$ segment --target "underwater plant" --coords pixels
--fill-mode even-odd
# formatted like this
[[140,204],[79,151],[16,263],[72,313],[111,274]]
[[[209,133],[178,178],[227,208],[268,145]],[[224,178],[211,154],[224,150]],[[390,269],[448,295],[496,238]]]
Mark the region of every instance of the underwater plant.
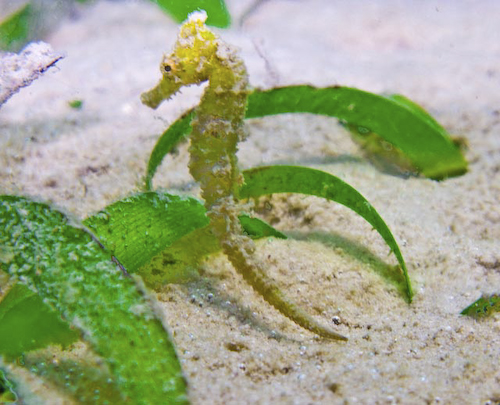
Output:
[[[76,399],[84,402],[89,394],[92,400],[102,400],[101,394],[113,386],[120,395],[114,400],[130,400],[135,403],[142,403],[146,391],[149,404],[167,400],[172,403],[186,403],[186,384],[172,343],[146,292],[139,281],[131,279],[110,259],[110,254],[85,230],[71,224],[67,217],[44,204],[30,201],[22,197],[2,196],[0,200],[0,265],[17,283],[0,303],[0,352],[4,357],[0,364],[9,378],[23,387],[16,364],[29,362],[30,356],[24,354],[52,343],[66,346],[75,341],[75,332],[67,329],[69,325],[76,330],[95,353],[103,359],[107,367],[96,378],[82,366],[84,371],[69,375],[59,363],[54,363],[51,355],[46,354],[28,370],[50,380],[63,390],[69,391],[78,382],[86,387],[84,394],[76,395]],[[48,331],[40,333],[40,324],[57,325]],[[66,328],[57,319],[58,315],[64,320]],[[137,367],[141,370],[138,378]],[[27,319],[32,321],[24,325]]]
[[490,295],[484,295],[462,310],[460,314],[465,316],[469,316],[475,318],[481,318],[486,317],[496,312],[500,312],[500,294],[494,294]]
[[[93,0],[61,0],[57,2],[49,2],[41,0],[32,0],[24,2],[0,21],[0,51],[20,51],[28,42],[39,40],[55,28],[57,19],[56,15],[60,18],[75,15],[76,3],[93,3]],[[209,15],[207,24],[215,27],[226,28],[231,24],[231,18],[224,0],[151,0],[179,23],[185,20],[190,13],[201,8],[207,11]]]
[[[443,128],[419,107],[401,96],[384,97],[345,87],[318,89],[311,86],[294,86],[263,91],[250,89],[244,63],[234,50],[204,26],[205,13],[195,13],[182,25],[176,47],[161,63],[162,81],[141,99],[153,108],[188,83],[210,82],[199,106],[176,121],[160,138],[151,155],[146,176],[147,189],[160,162],[185,135],[191,133],[189,169],[194,179],[201,184],[203,203],[193,197],[182,197],[156,191],[139,193],[112,204],[83,222],[84,228],[48,205],[21,197],[0,195],[0,288],[7,290],[0,304],[0,397],[9,401],[43,396],[23,374],[26,370],[36,379],[50,383],[50,392],[82,402],[129,401],[133,403],[187,403],[187,385],[167,329],[156,314],[155,301],[143,283],[154,287],[168,280],[167,269],[155,260],[165,254],[174,258],[182,274],[197,265],[203,256],[221,249],[246,281],[271,304],[302,327],[327,338],[346,340],[344,336],[319,324],[301,308],[289,301],[266,274],[262,264],[254,258],[254,239],[266,236],[287,237],[261,220],[250,216],[251,206],[241,201],[273,193],[299,193],[319,196],[344,205],[360,215],[377,230],[398,260],[403,294],[411,302],[413,292],[404,259],[393,235],[373,206],[355,189],[331,174],[309,168],[283,165],[260,167],[240,172],[236,160],[237,143],[244,137],[244,118],[289,112],[310,112],[338,117],[361,132],[370,132],[396,146],[424,176],[440,179],[466,172],[466,162]],[[62,353],[53,363],[54,345],[73,348],[84,341],[84,355],[75,359]],[[55,325],[52,332],[42,329],[43,324]]]

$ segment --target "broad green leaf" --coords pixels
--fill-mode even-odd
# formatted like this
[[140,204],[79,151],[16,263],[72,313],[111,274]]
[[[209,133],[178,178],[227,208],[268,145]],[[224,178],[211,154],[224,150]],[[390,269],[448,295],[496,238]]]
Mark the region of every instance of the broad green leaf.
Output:
[[413,294],[410,280],[406,266],[398,245],[388,227],[372,205],[355,189],[335,176],[318,170],[303,167],[285,166],[268,166],[244,171],[245,182],[240,191],[240,198],[256,198],[262,195],[278,193],[298,193],[317,196],[340,203],[360,215],[376,229],[395,255],[403,272],[407,297],[411,303]]
[[[448,134],[425,110],[402,95],[384,97],[352,88],[342,87],[316,88],[311,86],[290,86],[266,91],[256,90],[249,95],[246,119],[284,113],[312,113],[336,117],[349,124],[350,128],[362,128],[366,132],[371,132],[393,145],[410,161],[417,171],[430,178],[440,179],[465,173],[467,169],[467,163],[457,147],[453,143]],[[184,136],[189,134],[191,130],[190,123],[194,115],[192,109],[180,118],[162,134],[154,148],[148,164],[145,189],[150,190],[154,174],[163,159]]]
[[[156,288],[168,282],[178,282],[191,278],[201,258],[220,249],[218,243],[207,228],[209,221],[205,214],[205,208],[201,202],[191,197],[181,197],[164,193],[147,192],[129,197],[112,204],[97,214],[88,218],[84,222],[93,232],[103,244],[119,261],[131,273],[139,272],[149,286]],[[260,219],[242,216],[240,220],[245,231],[254,239],[266,236],[286,237]]]
[[180,23],[186,20],[190,13],[197,10],[206,10],[208,17],[206,23],[208,25],[223,28],[227,28],[231,22],[229,13],[225,4],[224,0],[151,0],[156,3],[164,10],[174,18],[176,22]]
[[0,354],[12,360],[28,351],[45,347],[51,344],[58,344],[66,346],[78,340],[80,335],[75,330],[71,330],[67,324],[63,322],[59,314],[45,304],[40,296],[21,283],[17,283],[10,289],[5,297],[0,302]]
[[377,95],[356,89],[344,87],[317,88],[310,86],[291,86],[266,91],[256,90],[249,96],[246,118],[277,114],[296,112],[312,113],[336,117],[349,123],[364,127],[394,145],[404,153],[421,173],[429,178],[440,179],[465,173],[467,169],[467,163],[457,147],[453,143],[446,131],[423,109],[403,96],[396,95],[387,97]]
[[495,312],[500,312],[500,294],[494,294],[490,296],[485,295],[481,297],[463,310],[459,314],[469,316],[475,318],[480,318],[488,316]]
[[130,277],[126,277],[110,259],[110,253],[105,250],[84,230],[72,225],[67,217],[44,204],[13,196],[0,196],[0,244],[9,254],[2,254],[1,268],[12,276],[17,278],[38,294],[46,304],[58,311],[67,322],[81,331],[83,338],[88,341],[95,352],[105,360],[115,378],[119,391],[133,403],[186,403],[186,384],[173,346],[161,322],[156,316],[148,300]]
[[146,192],[146,193],[134,195],[109,205],[105,209],[83,221],[84,225],[88,226],[101,242],[124,266],[129,272],[136,272],[138,268],[150,261],[152,257],[156,255],[175,241],[196,229],[206,226],[209,221],[205,214],[205,209],[199,201],[190,197],[182,197],[163,193]]

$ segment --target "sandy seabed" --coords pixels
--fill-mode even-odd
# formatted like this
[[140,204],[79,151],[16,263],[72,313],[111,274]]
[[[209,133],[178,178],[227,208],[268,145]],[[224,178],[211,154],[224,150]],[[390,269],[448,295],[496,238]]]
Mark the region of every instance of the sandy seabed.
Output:
[[[286,241],[270,239],[259,242],[257,254],[286,293],[319,321],[350,337],[347,343],[322,340],[283,317],[243,282],[222,254],[209,258],[200,267],[201,278],[185,284],[166,286],[158,295],[189,383],[191,401],[196,404],[250,404],[259,403],[310,404],[500,404],[500,315],[478,321],[457,314],[482,294],[500,293],[500,3],[494,0],[474,1],[276,1],[253,2],[228,1],[234,22],[231,29],[218,31],[224,39],[240,48],[254,86],[270,87],[304,83],[319,86],[344,85],[380,93],[401,93],[422,105],[451,133],[467,138],[469,173],[441,182],[412,177],[406,178],[382,172],[365,159],[361,151],[334,119],[309,115],[285,115],[248,121],[249,138],[240,148],[239,156],[242,167],[279,163],[300,164],[333,173],[358,189],[382,215],[400,244],[417,295],[409,306],[399,290],[383,276],[396,262],[381,238],[360,218],[343,207],[312,197],[272,197],[259,212],[279,229],[295,237]],[[14,97],[0,109],[0,192],[41,197],[80,219],[141,188],[148,156],[159,134],[184,111],[197,103],[202,89],[189,89],[154,111],[140,104],[139,94],[157,84],[160,55],[172,46],[178,26],[151,3],[138,2],[100,2],[82,10],[74,20],[64,22],[46,41],[67,56],[53,69]],[[187,150],[184,145],[177,156],[167,158],[155,179],[155,187],[197,194],[187,169]],[[83,99],[82,110],[70,109],[68,101]]]

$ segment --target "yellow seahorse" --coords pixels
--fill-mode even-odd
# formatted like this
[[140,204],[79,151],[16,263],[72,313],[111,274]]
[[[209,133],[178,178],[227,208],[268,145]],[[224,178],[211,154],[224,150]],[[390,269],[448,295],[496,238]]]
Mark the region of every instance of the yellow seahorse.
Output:
[[162,101],[171,97],[183,86],[210,81],[196,110],[196,116],[192,123],[189,170],[192,176],[200,184],[212,231],[233,266],[251,286],[279,311],[302,327],[324,337],[342,340],[348,340],[343,336],[320,325],[304,311],[285,297],[272,279],[265,274],[263,264],[254,257],[255,245],[251,238],[245,235],[238,218],[243,209],[238,203],[238,192],[243,180],[238,168],[236,155],[238,142],[244,138],[244,119],[249,89],[247,72],[244,64],[234,48],[225,43],[205,26],[206,12],[195,12],[190,15],[188,19],[182,26],[172,53],[164,56],[160,66],[163,77],[156,87],[142,95],[142,103],[156,109]]

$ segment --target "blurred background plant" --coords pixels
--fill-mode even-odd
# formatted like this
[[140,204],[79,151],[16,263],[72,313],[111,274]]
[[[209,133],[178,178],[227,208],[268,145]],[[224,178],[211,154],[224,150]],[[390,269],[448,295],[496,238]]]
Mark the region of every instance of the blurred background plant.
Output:
[[[0,3],[0,51],[18,52],[29,42],[43,39],[50,31],[56,28],[59,22],[65,18],[76,18],[80,9],[98,0],[5,0]],[[194,10],[203,9],[207,11],[208,17],[207,24],[224,29],[230,25],[230,16],[226,6],[224,0],[151,0],[179,23],[185,20],[188,14]]]

